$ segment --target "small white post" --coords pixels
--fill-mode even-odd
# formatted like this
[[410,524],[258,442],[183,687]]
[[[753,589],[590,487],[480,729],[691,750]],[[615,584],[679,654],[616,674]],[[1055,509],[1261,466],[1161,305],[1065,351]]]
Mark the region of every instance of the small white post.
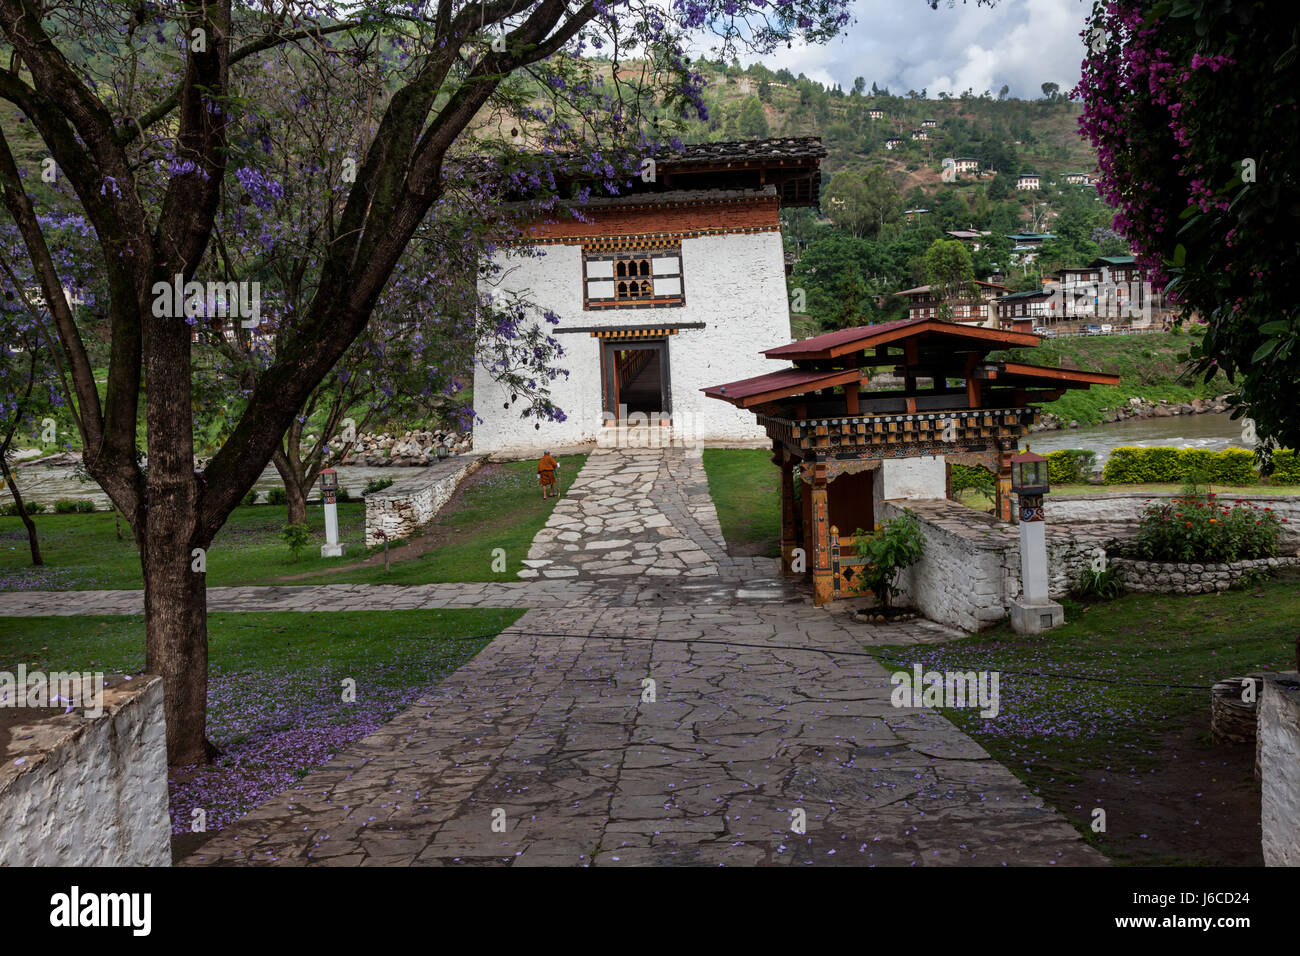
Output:
[[326,543],[321,546],[321,557],[340,557],[344,555],[345,547],[339,540],[336,497],[338,485],[336,471],[330,467],[321,472],[322,493],[326,530]]

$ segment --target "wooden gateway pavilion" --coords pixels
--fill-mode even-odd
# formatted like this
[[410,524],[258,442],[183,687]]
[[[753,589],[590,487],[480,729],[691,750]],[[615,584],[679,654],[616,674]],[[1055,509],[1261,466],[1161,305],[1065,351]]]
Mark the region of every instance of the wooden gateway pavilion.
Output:
[[768,359],[790,361],[792,366],[763,375],[702,389],[708,396],[754,412],[773,443],[773,462],[781,468],[781,543],[783,571],[793,572],[795,548],[803,548],[805,572],[812,577],[815,604],[823,604],[848,591],[856,529],[873,530],[878,502],[895,498],[947,498],[950,464],[983,465],[996,475],[996,516],[1010,521],[1010,459],[1040,412],[1036,405],[1058,398],[1067,390],[1120,383],[1116,375],[989,360],[989,352],[1038,346],[1038,335],[963,325],[937,319],[917,318],[837,331],[763,351]]

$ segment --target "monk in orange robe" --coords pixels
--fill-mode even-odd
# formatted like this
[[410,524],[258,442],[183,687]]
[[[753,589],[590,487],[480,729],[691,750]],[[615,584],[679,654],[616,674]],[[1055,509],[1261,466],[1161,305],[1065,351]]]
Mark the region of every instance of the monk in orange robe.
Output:
[[556,473],[560,466],[558,462],[547,449],[539,462],[537,468],[543,499],[550,497],[553,489],[557,495],[556,482]]

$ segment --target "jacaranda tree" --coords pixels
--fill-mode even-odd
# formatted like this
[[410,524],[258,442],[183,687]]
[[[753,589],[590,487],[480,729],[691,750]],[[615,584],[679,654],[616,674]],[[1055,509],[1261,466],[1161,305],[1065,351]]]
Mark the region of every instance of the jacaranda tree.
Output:
[[[673,115],[701,109],[701,79],[684,56],[689,34],[711,34],[724,55],[741,45],[762,52],[796,39],[815,42],[833,35],[846,20],[845,0],[630,0],[446,0],[352,4],[235,4],[230,0],[121,3],[0,0],[4,53],[0,95],[32,123],[94,232],[104,263],[110,343],[105,393],[101,396],[82,334],[62,292],[38,211],[14,175],[6,177],[5,198],[50,308],[78,411],[85,466],[130,522],[140,551],[145,588],[147,669],[164,677],[169,761],[186,766],[209,758],[206,736],[207,656],[204,577],[195,561],[266,465],[290,423],[353,341],[363,333],[410,242],[445,193],[444,175],[475,158],[481,182],[502,182],[519,194],[545,186],[560,161],[612,192],[658,140],[648,114],[667,125]],[[265,56],[293,47],[309,56],[333,56],[340,72],[384,56],[381,108],[354,163],[337,208],[337,240],[318,252],[315,289],[260,371],[227,437],[201,470],[195,464],[192,325],[204,308],[183,291],[187,282],[221,280],[213,250],[222,198],[236,187],[240,143],[255,139],[258,110],[239,94],[241,76]],[[650,62],[645,89],[627,90],[616,64],[630,53]],[[509,111],[518,125],[497,134],[476,125],[485,111]],[[136,457],[138,414],[143,404],[147,470]],[[615,69],[581,58],[592,51],[613,55]],[[14,167],[8,142],[0,141],[0,160]],[[179,283],[185,307],[166,288]],[[518,322],[503,331],[531,335]],[[298,108],[315,109],[308,95]]]

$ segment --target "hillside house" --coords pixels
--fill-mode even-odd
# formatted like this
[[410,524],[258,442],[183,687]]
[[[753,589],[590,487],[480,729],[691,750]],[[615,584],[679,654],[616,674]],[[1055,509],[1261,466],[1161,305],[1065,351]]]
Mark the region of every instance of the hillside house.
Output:
[[[763,367],[763,357],[735,343],[791,340],[785,259],[778,215],[780,208],[817,206],[824,147],[816,137],[689,145],[658,160],[654,182],[637,179],[624,195],[589,199],[581,208],[584,221],[560,215],[528,227],[528,239],[505,244],[495,257],[501,273],[481,285],[482,291],[495,297],[517,293],[560,318],[550,332],[565,350],[557,363],[569,373],[548,384],[564,419],[538,422],[510,406],[512,397],[482,366],[475,370],[475,450],[525,449],[628,438],[632,427],[656,441],[753,439],[764,434],[747,413],[705,399],[701,387],[720,378],[754,374]],[[593,185],[589,174],[576,172],[559,180],[566,196]]]
[[1017,179],[1015,188],[1018,190],[1040,190],[1040,177],[1036,174],[1020,174]]
[[1058,298],[1053,292],[1045,289],[1038,289],[1008,294],[996,299],[993,304],[997,327],[1005,331],[1031,332],[1034,327],[1049,326],[1059,319]]
[[978,159],[971,157],[957,157],[954,161],[954,165],[956,170],[959,175],[970,174],[977,174],[979,171],[980,164]]
[[885,148],[888,150],[892,150],[896,149],[902,145],[904,141],[898,137],[889,137],[885,142]]
[[904,210],[904,216],[907,222],[911,222],[916,218],[923,215],[928,214],[930,210],[923,208],[915,208]]
[[1074,185],[1086,185],[1091,184],[1092,180],[1088,174],[1084,173],[1073,172],[1064,174],[1064,180],[1067,184]]
[[915,141],[921,141],[928,140],[928,132],[923,129],[913,129],[911,132],[911,139]]
[[920,286],[894,294],[908,300],[908,319],[937,319],[944,318],[960,324],[997,328],[996,316],[991,305],[999,296],[1011,293],[1011,289],[1004,285],[975,280],[972,284],[971,294],[945,299],[928,285]]
[[937,128],[937,121],[932,118],[926,118],[921,122],[921,128],[927,130]]
[[966,229],[964,230],[947,230],[945,234],[950,237],[970,244],[972,251],[978,252],[984,237],[992,234],[989,230],[980,230]]
[[883,109],[875,108],[868,109],[868,114],[871,120],[881,120],[885,118],[885,113]]

